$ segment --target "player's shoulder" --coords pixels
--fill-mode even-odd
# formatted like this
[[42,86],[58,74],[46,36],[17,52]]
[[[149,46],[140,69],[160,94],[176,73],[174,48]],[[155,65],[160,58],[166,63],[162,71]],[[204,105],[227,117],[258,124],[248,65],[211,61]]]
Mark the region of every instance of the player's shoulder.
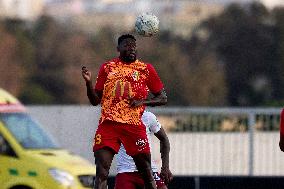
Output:
[[151,73],[155,72],[155,68],[154,67],[151,63],[142,61],[143,60],[139,60],[137,59],[134,64],[136,68],[140,68],[142,70],[146,71],[148,74]]
[[102,62],[101,69],[104,69],[105,72],[107,72],[111,69],[110,68],[114,66],[118,63],[119,59],[120,58],[115,58],[108,60],[103,63]]
[[103,65],[110,65],[117,64],[119,62],[119,58],[116,57],[116,58],[111,59],[106,61],[106,62],[103,63]]
[[143,119],[152,120],[156,119],[155,113],[154,115],[152,112],[145,110],[142,116]]
[[145,63],[146,67],[148,71],[148,72],[152,72],[155,71],[155,70],[154,66],[150,63]]
[[152,67],[154,66],[150,63],[148,62],[143,62],[148,69],[148,67]]
[[137,60],[130,65],[136,68],[145,69],[147,68],[147,64],[149,64],[139,59],[135,59]]

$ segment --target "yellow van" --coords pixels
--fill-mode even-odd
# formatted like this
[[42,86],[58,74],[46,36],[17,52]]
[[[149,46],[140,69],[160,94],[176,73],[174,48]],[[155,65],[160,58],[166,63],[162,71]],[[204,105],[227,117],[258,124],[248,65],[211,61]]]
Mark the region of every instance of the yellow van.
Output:
[[0,88],[0,189],[81,189],[92,188],[93,184],[93,179],[95,175],[95,167],[86,160],[63,149],[57,146],[37,122],[32,119],[27,112],[25,107],[14,97],[4,90]]

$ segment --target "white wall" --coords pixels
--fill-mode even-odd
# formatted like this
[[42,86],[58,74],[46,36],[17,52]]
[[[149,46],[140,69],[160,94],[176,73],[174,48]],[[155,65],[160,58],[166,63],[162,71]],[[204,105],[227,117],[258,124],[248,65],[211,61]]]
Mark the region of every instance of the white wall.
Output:
[[[249,171],[248,169],[249,159],[249,137],[247,132],[219,133],[215,132],[195,133],[185,132],[183,133],[168,133],[171,144],[170,163],[172,172],[176,175],[247,175]],[[86,106],[30,106],[28,109],[32,116],[38,120],[58,141],[63,147],[93,162],[92,145],[93,136],[98,124],[100,109],[96,107]],[[284,175],[284,154],[279,149],[278,144],[279,136],[278,132],[254,132],[254,158],[253,171],[254,175]],[[154,139],[154,149],[153,156],[160,165],[159,145],[158,141]],[[115,165],[112,165],[111,174],[115,174]]]

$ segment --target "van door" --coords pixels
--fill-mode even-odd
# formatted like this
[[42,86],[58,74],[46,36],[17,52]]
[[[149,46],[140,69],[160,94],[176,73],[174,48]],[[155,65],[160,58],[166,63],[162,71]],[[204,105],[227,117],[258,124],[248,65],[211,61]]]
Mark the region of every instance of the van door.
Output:
[[11,179],[15,179],[14,178],[19,176],[19,172],[18,168],[20,164],[20,161],[15,152],[12,148],[11,146],[1,133],[0,134],[0,186],[2,186],[1,189],[6,189],[7,183],[11,182]]

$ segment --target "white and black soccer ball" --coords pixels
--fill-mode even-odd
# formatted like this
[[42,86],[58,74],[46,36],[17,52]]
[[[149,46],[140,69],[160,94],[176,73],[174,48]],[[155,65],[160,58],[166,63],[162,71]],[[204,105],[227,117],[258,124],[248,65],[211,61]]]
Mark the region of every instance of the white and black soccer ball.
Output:
[[135,24],[135,29],[138,34],[146,37],[150,37],[156,34],[159,30],[159,19],[154,14],[150,13],[142,13],[141,15],[137,16]]

